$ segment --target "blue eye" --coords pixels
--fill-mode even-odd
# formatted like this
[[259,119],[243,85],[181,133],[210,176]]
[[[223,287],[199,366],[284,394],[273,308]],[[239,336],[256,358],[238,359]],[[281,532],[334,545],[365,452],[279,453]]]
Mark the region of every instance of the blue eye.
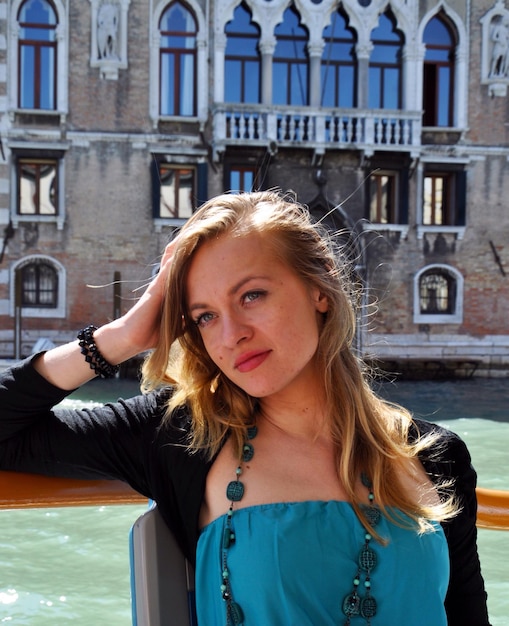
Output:
[[252,302],[257,300],[267,294],[266,293],[266,292],[262,290],[259,290],[255,291],[251,291],[247,293],[243,296],[243,299],[248,303]]
[[207,323],[211,321],[214,317],[212,313],[204,313],[194,320],[195,324],[199,327],[204,327]]

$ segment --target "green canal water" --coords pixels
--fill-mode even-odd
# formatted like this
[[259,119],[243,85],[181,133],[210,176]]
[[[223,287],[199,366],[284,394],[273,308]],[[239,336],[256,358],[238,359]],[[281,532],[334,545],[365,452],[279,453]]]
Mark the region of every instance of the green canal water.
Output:
[[[128,537],[131,524],[145,509],[145,505],[131,505],[10,511],[0,511],[0,624],[23,626],[127,626],[131,625]],[[472,379],[467,381],[415,382],[384,383],[378,390],[385,397],[405,405],[417,415],[444,425],[461,435],[469,447],[479,478],[479,486],[497,489],[509,489],[509,379]],[[482,566],[488,592],[490,616],[493,626],[509,626],[509,531],[480,530],[479,547]],[[84,402],[99,402],[135,394],[135,384],[131,381],[117,380],[108,382],[94,381],[65,401],[80,405]]]

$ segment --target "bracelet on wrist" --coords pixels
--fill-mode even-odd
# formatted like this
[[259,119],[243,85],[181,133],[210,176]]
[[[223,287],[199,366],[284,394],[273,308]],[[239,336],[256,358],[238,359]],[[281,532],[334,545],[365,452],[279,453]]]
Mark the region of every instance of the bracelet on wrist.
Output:
[[81,350],[81,352],[84,356],[86,361],[98,377],[106,379],[115,377],[121,367],[110,364],[103,356],[96,345],[93,334],[97,329],[95,325],[90,325],[78,332],[77,336]]

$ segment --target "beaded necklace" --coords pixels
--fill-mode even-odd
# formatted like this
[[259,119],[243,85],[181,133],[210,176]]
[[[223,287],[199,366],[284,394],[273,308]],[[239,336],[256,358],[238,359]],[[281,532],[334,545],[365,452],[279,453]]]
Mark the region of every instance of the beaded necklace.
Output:
[[[236,478],[227,485],[226,495],[231,504],[225,516],[221,548],[221,591],[222,597],[226,604],[226,626],[242,626],[245,620],[242,608],[233,598],[230,575],[228,567],[228,552],[234,543],[236,539],[233,523],[234,504],[242,499],[244,495],[244,485],[240,478],[243,471],[243,464],[249,462],[254,457],[254,447],[251,441],[257,436],[257,426],[252,426],[247,431],[247,439],[243,445],[241,460],[236,469]],[[358,557],[358,566],[353,581],[353,590],[344,597],[341,607],[346,619],[344,626],[353,626],[352,619],[359,617],[363,618],[367,626],[371,625],[371,619],[375,616],[377,609],[377,603],[371,592],[371,574],[377,563],[377,556],[370,545],[372,537],[370,533],[366,531],[363,544]],[[374,497],[371,480],[362,472],[361,477],[362,484],[369,490],[368,498],[369,504],[361,507],[363,512],[371,525],[375,527],[381,519],[380,509],[374,503]],[[363,579],[364,595],[360,593],[361,584]]]

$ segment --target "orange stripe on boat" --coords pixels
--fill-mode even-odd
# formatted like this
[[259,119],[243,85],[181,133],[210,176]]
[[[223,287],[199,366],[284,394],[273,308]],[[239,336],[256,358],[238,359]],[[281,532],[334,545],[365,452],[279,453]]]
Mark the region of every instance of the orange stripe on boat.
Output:
[[[0,509],[41,508],[47,507],[122,504],[140,503],[147,502],[146,498],[121,481],[107,480],[80,480],[48,477],[14,472],[0,471]],[[477,527],[498,530],[509,530],[509,491],[479,488],[477,490],[478,506]]]
[[477,524],[478,528],[484,528],[498,530],[509,530],[509,491],[505,490],[495,490],[478,487],[477,492],[478,505]]
[[0,471],[0,509],[40,508],[45,507],[73,506],[115,504],[125,504],[146,502],[147,498],[142,496],[126,484],[120,481],[108,480],[80,480],[50,477],[14,472]]

